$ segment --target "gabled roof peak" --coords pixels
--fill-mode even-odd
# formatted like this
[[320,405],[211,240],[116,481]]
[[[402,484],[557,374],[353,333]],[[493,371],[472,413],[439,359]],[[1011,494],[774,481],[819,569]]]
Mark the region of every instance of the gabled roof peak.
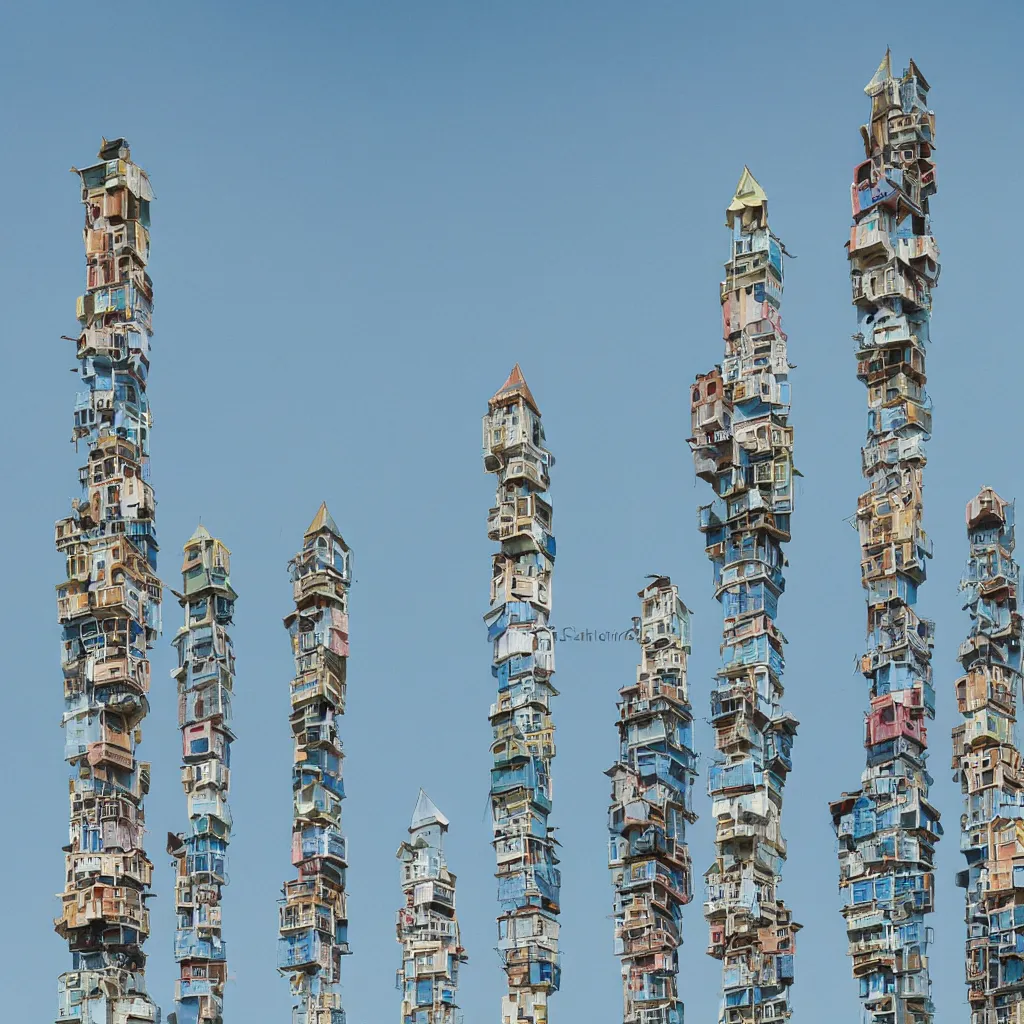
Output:
[[1013,503],[1004,499],[992,488],[988,486],[983,486],[975,497],[966,506],[966,521],[969,529],[974,529],[987,520],[996,519],[1003,525],[1007,524],[1008,518],[1011,525],[1013,520],[1012,509]]
[[745,207],[755,206],[767,202],[767,195],[748,167],[745,165],[735,191],[733,199],[728,208],[730,212],[739,212]]
[[927,92],[930,88],[929,83],[914,60],[911,58],[908,65],[907,74],[917,79],[922,88]]
[[743,171],[735,190],[733,198],[727,208],[727,226],[732,227],[737,214],[741,215],[744,226],[748,223],[747,212],[767,207],[767,195],[748,167],[744,165]]
[[412,832],[420,828],[435,824],[440,825],[442,829],[446,830],[449,824],[448,820],[440,811],[422,788],[420,788],[416,805],[414,809],[409,831]]
[[189,539],[188,544],[196,541],[213,540],[212,536],[206,528],[200,522],[193,534]]
[[891,50],[887,47],[885,54],[874,74],[871,79],[865,87],[864,91],[868,96],[873,96],[881,90],[885,82],[892,78]]
[[516,363],[505,382],[492,398],[489,403],[492,407],[509,398],[520,397],[540,416],[540,411],[526,381],[519,364]]
[[322,503],[312,521],[304,534],[304,538],[307,538],[326,529],[339,539],[343,539],[340,531],[329,511],[325,501]]
[[226,554],[230,555],[230,551],[224,543],[212,535],[200,521],[194,532],[184,545],[185,550],[189,549],[198,544],[205,549],[210,545],[215,545],[222,549]]

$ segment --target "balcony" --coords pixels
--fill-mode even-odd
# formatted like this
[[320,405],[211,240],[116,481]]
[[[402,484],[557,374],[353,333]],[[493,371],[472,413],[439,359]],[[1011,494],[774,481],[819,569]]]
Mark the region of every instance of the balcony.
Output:
[[343,709],[345,702],[345,689],[343,684],[325,668],[317,669],[317,674],[312,676],[304,675],[293,680],[291,684],[291,704],[293,708],[316,701],[324,701]]
[[90,596],[88,592],[80,593],[58,598],[58,622],[66,623],[79,616],[88,614],[90,610]]
[[527,480],[536,486],[537,490],[546,491],[549,483],[547,471],[538,459],[521,457],[511,459],[508,463],[504,475],[504,480],[511,481]]
[[86,759],[89,765],[93,767],[102,764],[109,764],[130,771],[134,768],[135,763],[132,751],[120,745],[108,742],[101,741],[88,744],[86,752]]
[[281,932],[314,929],[326,935],[334,935],[336,930],[336,917],[329,907],[311,903],[297,905],[291,904],[282,907],[280,911],[280,928]]
[[632,957],[670,951],[678,948],[680,944],[679,936],[673,932],[663,928],[651,928],[638,937],[621,937],[623,955]]
[[315,859],[328,859],[341,866],[347,865],[347,838],[336,829],[328,827],[322,828],[305,829],[300,833],[294,833],[292,847],[292,863],[296,865]]
[[113,610],[122,614],[137,616],[138,612],[138,596],[133,594],[130,598],[125,587],[121,585],[95,589],[91,593],[93,607],[105,610]]
[[330,971],[332,963],[333,944],[322,939],[317,932],[310,930],[305,932],[283,936],[278,940],[278,968],[284,970],[301,969],[315,973],[321,970]]
[[344,583],[332,575],[321,572],[314,572],[300,577],[293,582],[293,600],[298,605],[303,606],[316,596],[323,596],[333,600],[345,600],[346,594]]
[[727,519],[726,505],[724,501],[719,500],[709,505],[700,507],[697,512],[698,528],[704,533],[724,525]]
[[211,881],[223,884],[228,884],[228,875],[226,869],[226,855],[210,852],[186,854],[185,863],[185,873],[194,876],[208,876]]
[[216,938],[202,938],[190,929],[179,929],[174,939],[173,955],[176,960],[197,959],[220,961],[226,961],[227,957],[226,943]]
[[[134,890],[130,890],[133,894],[132,898],[105,894],[89,899],[78,898],[76,902],[65,902],[62,919],[58,921],[58,928],[66,937],[67,931],[89,927],[95,922],[101,921],[107,926],[126,925],[145,935],[149,933],[149,913],[142,904]],[[102,888],[98,886],[92,892],[97,892]]]
[[849,248],[851,255],[855,253],[858,260],[883,253],[890,258],[893,254],[893,248],[883,215],[877,214],[866,220],[852,226],[851,231]]

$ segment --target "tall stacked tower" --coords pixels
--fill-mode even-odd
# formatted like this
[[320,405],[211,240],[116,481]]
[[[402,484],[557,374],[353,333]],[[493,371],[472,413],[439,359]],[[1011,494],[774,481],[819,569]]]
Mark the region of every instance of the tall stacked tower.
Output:
[[787,851],[780,824],[784,784],[791,768],[790,751],[798,723],[781,709],[784,637],[775,625],[778,599],[784,588],[782,544],[790,540],[794,469],[786,336],[780,322],[784,248],[768,226],[766,194],[746,167],[726,214],[732,245],[721,290],[725,354],[722,365],[697,378],[691,394],[692,438],[696,474],[713,486],[717,500],[699,510],[699,523],[714,570],[715,593],[724,610],[722,661],[712,692],[712,719],[719,757],[710,769],[708,786],[716,828],[716,860],[706,875],[705,915],[710,927],[708,954],[723,961],[723,996],[719,1020],[733,1022],[789,1018],[796,925],[776,891]]
[[553,457],[545,447],[540,411],[517,364],[492,400],[483,423],[484,469],[497,475],[496,505],[488,513],[488,538],[502,543],[492,560],[491,609],[484,618],[493,647],[492,675],[497,679],[497,699],[489,711],[493,731],[491,787],[491,802],[499,897],[498,946],[508,981],[508,993],[502,1003],[502,1024],[548,1024],[547,999],[559,986],[558,922],[560,877],[552,828],[547,824],[552,804],[551,763],[556,753],[549,700],[558,694],[551,681],[554,670],[554,636],[548,625],[556,541],[551,532],[552,507],[547,494]]
[[683,1008],[677,988],[677,949],[682,943],[682,909],[692,898],[692,868],[686,840],[686,823],[696,819],[692,806],[693,781],[696,775],[692,736],[692,717],[687,685],[687,657],[690,651],[690,617],[669,577],[658,577],[637,595],[642,600],[638,639],[642,651],[636,681],[620,689],[619,720],[620,753],[617,763],[606,773],[612,780],[609,865],[615,892],[615,951],[622,961],[624,1024],[683,1024]]
[[169,1024],[223,1024],[223,993],[227,972],[226,947],[222,940],[221,904],[222,888],[227,882],[226,858],[232,823],[228,802],[230,780],[231,708],[234,680],[234,654],[228,628],[232,623],[236,595],[230,584],[230,551],[200,525],[184,547],[183,593],[174,593],[184,611],[184,623],[173,641],[177,654],[178,718],[183,750],[182,783],[186,794],[190,827],[188,835],[168,834],[168,850],[176,864],[175,908],[178,921],[173,952],[179,965],[175,1012],[169,1015]]
[[448,821],[421,788],[409,829],[410,838],[400,846],[397,856],[401,863],[401,880],[405,903],[397,914],[397,937],[403,948],[402,965],[397,974],[397,987],[402,993],[402,1019],[405,1024],[455,1024],[456,999],[459,965],[468,960],[461,945],[455,905],[456,876],[448,870],[443,848],[443,837],[448,829]]
[[956,683],[958,707],[965,721],[953,730],[953,768],[958,774],[965,799],[961,845],[969,866],[956,877],[966,892],[967,951],[966,970],[972,1024],[1020,1024],[1024,1018],[1024,776],[1017,736],[1016,704],[1021,682],[1021,618],[1017,608],[1018,565],[1014,560],[1014,505],[1001,499],[991,488],[984,488],[967,506],[966,519],[970,553],[961,584],[972,629],[958,653],[964,674]]
[[127,142],[103,140],[98,164],[80,170],[85,216],[87,291],[76,303],[80,331],[75,343],[84,389],[77,395],[72,440],[85,442],[89,454],[79,474],[83,497],[72,502],[72,515],[56,523],[56,546],[67,558],[67,581],[56,588],[63,647],[65,756],[70,766],[70,833],[61,916],[55,930],[69,942],[73,970],[60,976],[58,1021],[74,1019],[91,1024],[133,1024],[159,1021],[159,1011],[146,993],[144,971],[152,865],[144,850],[144,797],[149,788],[151,766],[135,759],[151,681],[147,652],[160,630],[161,585],[156,573],[155,499],[149,481],[149,410],[146,392],[152,312],[152,285],[147,270],[151,187],[146,173],[131,161]]
[[831,810],[839,841],[840,887],[845,895],[844,915],[865,1024],[924,1024],[933,1018],[928,962],[929,933],[924,916],[933,909],[933,849],[941,832],[938,813],[928,801],[927,719],[935,717],[930,658],[935,626],[915,613],[919,585],[924,582],[931,545],[922,527],[924,446],[931,429],[931,405],[925,391],[925,357],[933,287],[939,274],[938,252],[928,219],[929,198],[936,190],[932,159],[934,116],[926,107],[928,85],[912,61],[900,79],[893,76],[888,52],[865,91],[871,98],[871,122],[862,129],[866,159],[855,168],[852,195],[854,223],[848,245],[853,297],[860,325],[855,338],[858,377],[868,388],[868,434],[861,461],[869,489],[857,500],[862,582],[867,592],[867,649],[860,666],[868,682],[870,708],[865,721],[866,768],[859,789],[832,803]]
[[338,986],[342,956],[349,953],[346,899],[346,840],[341,829],[341,805],[345,795],[342,776],[343,747],[338,734],[338,719],[344,714],[347,658],[349,653],[348,594],[351,578],[351,553],[324,503],[305,532],[302,551],[289,563],[296,610],[284,619],[295,657],[295,676],[291,684],[291,728],[294,740],[292,862],[298,869],[298,878],[285,884],[280,912],[279,969],[290,977],[292,994],[297,998],[291,1024],[346,1024]]

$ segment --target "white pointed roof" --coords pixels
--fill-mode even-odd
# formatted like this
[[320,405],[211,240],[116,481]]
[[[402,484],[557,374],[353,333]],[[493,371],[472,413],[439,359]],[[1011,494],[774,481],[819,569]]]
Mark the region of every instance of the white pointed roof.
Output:
[[410,827],[411,831],[433,824],[438,824],[444,828],[448,828],[449,822],[427,795],[424,790],[420,788]]

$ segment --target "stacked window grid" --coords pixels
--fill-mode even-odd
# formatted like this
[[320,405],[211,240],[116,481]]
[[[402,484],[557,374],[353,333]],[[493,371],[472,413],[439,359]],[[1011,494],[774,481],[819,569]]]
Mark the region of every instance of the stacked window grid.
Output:
[[148,651],[160,632],[161,585],[156,573],[155,497],[149,482],[150,413],[146,391],[152,328],[152,283],[148,274],[151,186],[146,172],[133,162],[125,139],[103,140],[96,164],[77,171],[85,210],[86,292],[77,300],[78,336],[74,339],[82,388],[75,403],[72,441],[88,453],[80,471],[81,497],[72,502],[71,515],[56,523],[56,547],[66,558],[67,580],[57,587],[58,617],[62,632],[65,752],[70,769],[70,830],[61,913],[55,924],[72,955],[72,969],[59,977],[57,1021],[73,1019],[84,1024],[155,1024],[161,1014],[146,992],[144,944],[150,929],[148,905],[153,867],[144,849],[144,798],[150,786],[150,765],[137,759],[150,682]]
[[289,562],[295,610],[285,618],[295,661],[295,674],[290,687],[290,723],[294,743],[292,861],[298,876],[285,884],[280,909],[279,970],[288,977],[294,999],[292,1024],[346,1024],[339,988],[342,957],[348,954],[347,875],[347,841],[342,831],[341,810],[345,795],[342,771],[343,748],[338,729],[345,708],[347,659],[349,654],[348,598],[352,566],[351,553],[324,503],[304,534],[302,550]]
[[402,944],[402,964],[397,973],[396,986],[402,994],[402,1024],[461,1024],[456,999],[460,965],[467,960],[461,941],[456,911],[456,877],[448,868],[444,851],[444,838],[450,823],[421,789],[409,828],[409,837],[398,849],[404,902],[397,915],[396,928],[398,941]]
[[549,701],[558,694],[553,685],[554,639],[549,623],[555,539],[551,531],[552,508],[548,492],[553,457],[546,448],[540,411],[517,364],[503,386],[490,401],[483,425],[484,470],[497,476],[496,504],[488,513],[487,537],[501,546],[492,557],[491,602],[485,621],[493,650],[492,674],[497,682],[497,696],[489,711],[493,737],[490,793],[499,900],[498,951],[507,979],[507,993],[502,999],[501,1024],[548,1024],[548,1000],[561,983],[558,936],[560,877],[555,839],[548,819],[552,809],[551,768],[556,749]]
[[778,891],[787,851],[781,824],[784,785],[792,767],[791,749],[798,722],[782,708],[785,638],[776,625],[778,601],[785,587],[783,544],[789,541],[794,498],[793,429],[789,424],[790,390],[787,342],[780,317],[785,249],[768,225],[767,195],[746,167],[727,211],[731,250],[720,292],[725,350],[722,364],[697,379],[691,390],[691,442],[696,474],[714,489],[716,500],[698,510],[698,522],[713,569],[715,595],[724,612],[721,664],[713,684],[711,706],[717,756],[709,770],[708,787],[715,824],[716,859],[704,876],[706,888],[704,911],[709,927],[708,954],[722,961],[721,1024],[789,1019],[797,925]]
[[964,721],[953,730],[953,768],[959,778],[965,802],[960,844],[968,866],[957,875],[957,884],[966,889],[966,976],[972,1024],[1020,1024],[1024,1018],[1024,784],[1015,710],[1021,683],[1021,621],[1017,600],[1019,569],[1014,557],[1014,505],[1000,498],[991,488],[985,488],[967,505],[966,520],[970,554],[961,579],[964,607],[971,619],[970,633],[958,651],[963,674],[956,682],[957,704]]
[[223,1024],[224,987],[227,976],[227,949],[222,937],[222,894],[228,881],[227,852],[233,824],[229,806],[232,703],[235,667],[230,633],[236,596],[230,582],[230,550],[200,525],[183,549],[182,592],[175,594],[184,612],[184,623],[173,640],[178,663],[174,673],[178,697],[178,724],[182,734],[182,778],[190,827],[187,834],[169,834],[167,849],[176,868],[175,893],[176,928],[173,952],[178,965],[174,1012],[169,1015],[168,1024]]
[[692,868],[685,827],[697,818],[693,810],[693,786],[696,775],[692,715],[687,686],[687,658],[690,651],[690,615],[670,579],[660,576],[639,593],[642,614],[635,621],[642,656],[635,681],[619,690],[619,758],[607,774],[611,780],[609,863],[615,894],[613,906],[615,953],[621,959],[624,1024],[683,1024],[683,1006],[678,989],[678,949],[682,942],[683,907],[692,900]]
[[927,722],[936,714],[931,663],[935,624],[917,614],[916,604],[933,546],[923,528],[923,474],[932,413],[926,390],[925,355],[928,341],[932,290],[939,277],[939,255],[929,221],[929,198],[936,190],[933,156],[935,121],[927,106],[928,84],[912,60],[902,76],[894,76],[888,51],[865,90],[871,101],[870,122],[861,129],[865,157],[854,169],[851,191],[854,222],[847,248],[859,331],[854,335],[858,378],[868,390],[867,440],[862,450],[862,469],[869,488],[859,497],[856,518],[861,550],[861,579],[867,595],[867,649],[860,662],[871,704],[865,718],[866,766],[859,789],[831,803],[831,812],[839,843],[840,885],[851,960],[864,1024],[931,1024],[934,1012],[928,963],[932,930],[924,924],[934,905],[933,851],[942,831],[938,812],[928,800],[932,779],[927,770]]

